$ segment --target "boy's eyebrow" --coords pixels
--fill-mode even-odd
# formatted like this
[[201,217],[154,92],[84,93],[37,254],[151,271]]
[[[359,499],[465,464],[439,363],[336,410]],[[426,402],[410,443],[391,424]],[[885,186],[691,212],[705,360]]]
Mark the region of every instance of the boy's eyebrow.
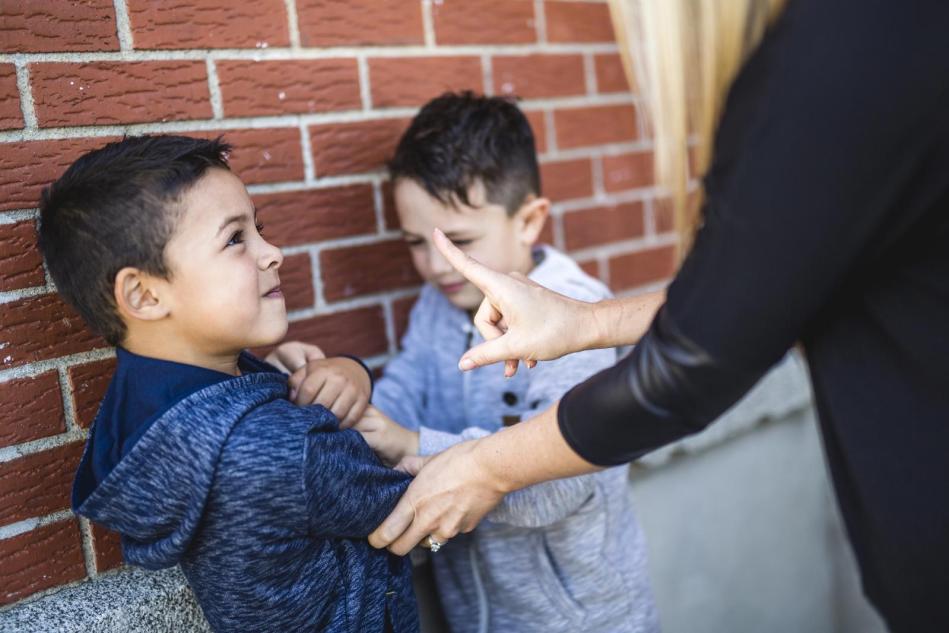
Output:
[[[465,231],[450,231],[448,232],[444,232],[444,235],[450,239],[456,238],[462,235],[466,235],[468,233]],[[402,231],[403,237],[408,237],[419,238],[420,236],[410,232],[403,229]]]
[[[245,212],[240,214],[236,214],[228,217],[223,221],[218,230],[216,235],[218,235],[229,225],[236,222],[247,221],[248,216]],[[256,209],[253,209],[253,217],[256,218]]]

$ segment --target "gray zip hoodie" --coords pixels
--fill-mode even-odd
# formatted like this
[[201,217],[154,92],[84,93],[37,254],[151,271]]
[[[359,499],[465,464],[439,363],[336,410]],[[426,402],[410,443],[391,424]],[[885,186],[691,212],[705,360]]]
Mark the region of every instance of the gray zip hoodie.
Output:
[[[620,467],[589,475],[552,481],[512,493],[471,533],[456,536],[432,558],[440,597],[453,633],[512,632],[576,633],[582,631],[609,633],[655,632],[659,627],[648,578],[645,542],[630,501],[626,468]],[[437,289],[426,285],[412,310],[401,353],[387,365],[384,377],[376,383],[373,403],[397,422],[420,431],[420,453],[433,454],[462,441],[483,436],[543,412],[574,385],[616,362],[616,350],[590,350],[541,364],[529,371],[523,368],[512,379],[504,379],[501,367],[491,366],[461,374],[456,364],[463,352],[482,341],[466,313],[453,306]],[[610,297],[607,287],[584,273],[570,258],[548,246],[535,252],[537,264],[529,277],[539,284],[576,299],[593,302]]]

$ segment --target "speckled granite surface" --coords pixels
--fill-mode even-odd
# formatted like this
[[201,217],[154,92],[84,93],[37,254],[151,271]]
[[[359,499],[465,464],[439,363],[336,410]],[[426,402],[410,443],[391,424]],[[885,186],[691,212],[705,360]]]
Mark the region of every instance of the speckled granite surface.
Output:
[[56,632],[61,633],[111,633],[206,632],[211,631],[181,573],[177,568],[155,572],[149,572],[134,568],[127,568],[72,586],[0,613],[0,633]]

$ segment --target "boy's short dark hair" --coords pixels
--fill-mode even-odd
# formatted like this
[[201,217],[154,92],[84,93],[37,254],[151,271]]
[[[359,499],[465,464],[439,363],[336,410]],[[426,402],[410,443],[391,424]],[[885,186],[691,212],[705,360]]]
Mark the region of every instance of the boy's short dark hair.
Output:
[[529,194],[540,195],[541,185],[533,134],[529,122],[511,98],[478,96],[468,91],[460,93],[446,93],[428,102],[415,117],[401,139],[388,168],[393,180],[408,178],[420,184],[431,195],[444,204],[453,204],[453,196],[469,206],[468,189],[479,180],[483,183],[488,201],[503,206],[510,215],[519,209]]
[[164,260],[164,249],[174,230],[180,211],[177,204],[181,197],[211,167],[228,169],[227,155],[231,147],[220,138],[209,140],[178,136],[143,136],[126,138],[88,153],[76,160],[57,181],[43,190],[40,205],[39,246],[58,291],[80,314],[88,325],[113,345],[121,344],[127,329],[118,314],[114,296],[115,276],[123,267],[131,266],[166,279],[170,273]]

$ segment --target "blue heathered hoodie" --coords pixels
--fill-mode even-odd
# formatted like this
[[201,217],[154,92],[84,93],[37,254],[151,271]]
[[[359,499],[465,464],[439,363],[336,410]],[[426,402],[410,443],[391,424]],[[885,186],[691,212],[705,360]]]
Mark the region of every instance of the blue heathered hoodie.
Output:
[[179,564],[211,626],[216,631],[279,631],[384,632],[388,613],[394,633],[419,630],[408,560],[371,547],[365,537],[386,517],[407,486],[409,477],[382,465],[356,431],[339,431],[337,419],[322,406],[298,407],[288,401],[286,375],[263,371],[229,378],[184,397],[156,419],[100,483],[92,476],[90,446],[95,435],[94,424],[72,493],[75,512],[120,533],[126,562],[154,570]]

